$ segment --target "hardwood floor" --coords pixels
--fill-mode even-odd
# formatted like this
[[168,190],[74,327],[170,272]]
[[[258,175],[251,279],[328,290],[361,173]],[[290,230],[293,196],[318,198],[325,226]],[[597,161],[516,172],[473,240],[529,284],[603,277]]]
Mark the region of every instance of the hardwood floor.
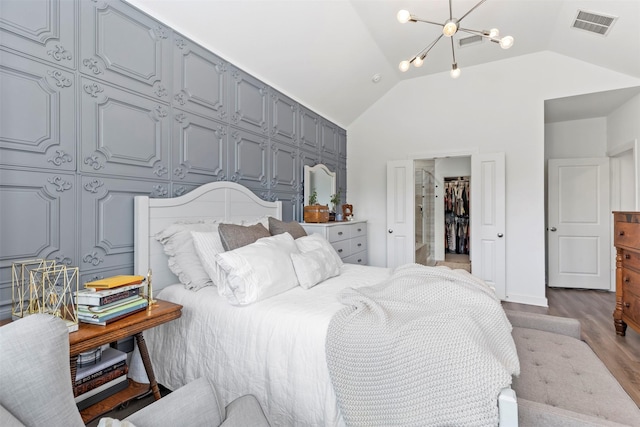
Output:
[[616,335],[612,315],[615,305],[615,293],[602,291],[570,289],[547,288],[548,308],[506,302],[502,305],[507,309],[543,313],[557,316],[577,318],[580,322],[582,329],[582,338],[592,349],[604,363],[617,380],[640,408],[640,335],[628,327],[624,337]]

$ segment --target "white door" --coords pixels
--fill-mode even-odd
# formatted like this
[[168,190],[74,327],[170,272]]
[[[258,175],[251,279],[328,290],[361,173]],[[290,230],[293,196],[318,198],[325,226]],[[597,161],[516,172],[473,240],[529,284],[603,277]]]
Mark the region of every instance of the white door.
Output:
[[414,169],[413,160],[387,161],[387,267],[394,268],[400,265],[415,262],[415,252],[414,193]]
[[471,163],[472,174],[471,179],[470,213],[471,231],[471,249],[470,254],[472,274],[482,279],[495,289],[497,296],[502,299],[506,299],[505,230],[505,158],[504,153],[484,153],[472,156]]
[[610,289],[610,227],[611,219],[609,191],[609,158],[585,158],[583,159],[549,159],[548,164],[548,218],[547,222],[548,268],[548,286],[553,287]]

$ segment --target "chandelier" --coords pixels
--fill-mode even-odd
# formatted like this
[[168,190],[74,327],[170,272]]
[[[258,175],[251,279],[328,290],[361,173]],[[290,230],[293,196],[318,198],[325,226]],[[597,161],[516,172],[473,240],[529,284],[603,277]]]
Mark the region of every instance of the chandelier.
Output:
[[449,37],[451,41],[452,59],[451,78],[459,78],[461,71],[456,62],[453,36],[458,32],[462,32],[488,39],[492,42],[497,43],[504,49],[508,49],[514,44],[514,38],[511,36],[500,37],[498,28],[480,31],[461,27],[460,24],[464,18],[485,2],[487,0],[482,0],[473,7],[459,19],[453,18],[452,7],[452,0],[449,0],[449,18],[443,23],[439,23],[418,18],[406,10],[400,10],[397,14],[397,18],[400,23],[414,22],[422,22],[442,27],[442,33],[432,42],[409,60],[403,60],[399,65],[400,71],[405,72],[409,69],[412,63],[416,67],[421,67],[426,57],[431,50],[443,36]]

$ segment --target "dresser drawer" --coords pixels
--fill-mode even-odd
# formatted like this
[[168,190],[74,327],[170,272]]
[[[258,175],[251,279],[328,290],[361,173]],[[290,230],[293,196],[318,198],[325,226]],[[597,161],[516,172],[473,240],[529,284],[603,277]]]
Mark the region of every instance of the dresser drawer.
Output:
[[631,268],[640,271],[640,253],[636,252],[632,252],[623,248],[622,255],[622,266],[626,268]]
[[331,242],[331,243],[334,248],[340,257],[340,258],[345,259],[343,258],[347,257],[352,254],[351,249],[350,241],[348,240],[341,240],[343,241]]
[[351,239],[351,253],[354,254],[363,251],[367,249],[367,240],[366,236],[362,236],[360,237],[356,237]]
[[614,227],[614,246],[619,247],[636,248],[640,239],[640,228],[637,223],[625,222],[616,221]]
[[334,242],[351,238],[351,224],[345,224],[343,225],[339,225],[329,228],[328,237],[329,242]]
[[342,260],[345,262],[345,263],[367,265],[367,253],[368,252],[364,251],[363,252],[357,253],[350,256]]
[[366,223],[358,223],[348,226],[350,227],[351,237],[366,237],[367,233]]
[[636,324],[640,324],[640,297],[636,294],[630,292],[626,289],[624,290],[622,302],[623,306],[623,311],[624,315],[632,319]]
[[640,295],[640,273],[623,267],[622,270],[622,278],[623,294],[630,292],[636,295]]

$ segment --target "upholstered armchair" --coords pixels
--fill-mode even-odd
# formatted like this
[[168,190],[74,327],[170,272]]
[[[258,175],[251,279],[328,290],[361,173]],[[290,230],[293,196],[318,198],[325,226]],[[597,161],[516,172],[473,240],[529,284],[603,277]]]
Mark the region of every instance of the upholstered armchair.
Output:
[[[84,426],[74,400],[70,376],[68,331],[64,322],[52,316],[36,314],[0,327],[0,426],[6,427],[21,426]],[[269,425],[257,400],[251,395],[240,397],[225,407],[218,397],[214,386],[206,378],[200,378],[173,392],[128,417],[125,424],[137,427],[188,426],[197,426],[250,427],[268,427]]]

